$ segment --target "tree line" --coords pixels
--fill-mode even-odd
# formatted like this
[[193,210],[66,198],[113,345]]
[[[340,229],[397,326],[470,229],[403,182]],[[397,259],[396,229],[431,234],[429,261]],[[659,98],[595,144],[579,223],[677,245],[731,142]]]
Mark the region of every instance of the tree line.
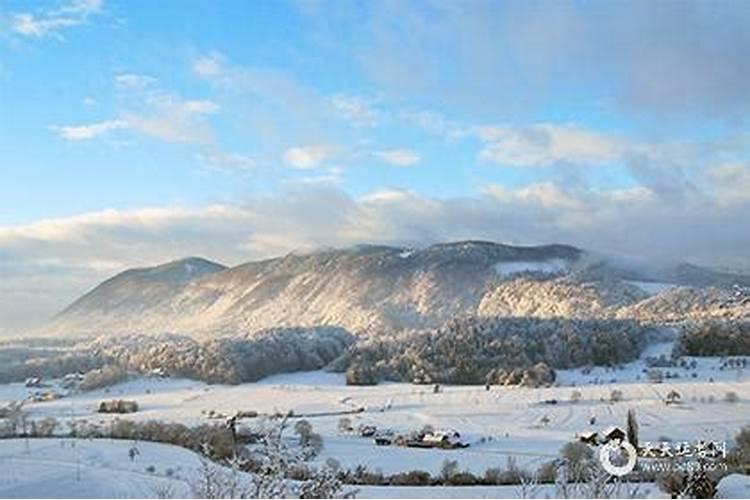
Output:
[[633,320],[603,319],[554,319],[505,317],[488,318],[471,316],[451,320],[441,327],[433,330],[410,332],[361,340],[352,346],[331,365],[333,369],[347,372],[347,381],[351,384],[369,384],[382,380],[403,381],[417,383],[447,383],[464,384],[493,383],[507,384],[546,385],[554,380],[553,369],[563,369],[591,365],[614,365],[635,360],[655,331]]

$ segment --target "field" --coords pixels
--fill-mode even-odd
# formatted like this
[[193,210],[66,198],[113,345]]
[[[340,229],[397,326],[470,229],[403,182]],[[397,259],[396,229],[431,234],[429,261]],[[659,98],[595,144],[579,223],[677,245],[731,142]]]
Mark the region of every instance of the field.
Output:
[[[641,441],[731,441],[750,416],[750,379],[744,370],[721,370],[719,358],[701,358],[694,369],[670,368],[681,376],[656,384],[645,380],[643,359],[616,369],[572,370],[559,372],[557,386],[539,389],[514,387],[444,386],[435,394],[432,387],[390,382],[368,387],[345,386],[342,374],[305,372],[270,377],[255,383],[235,386],[211,385],[186,379],[139,378],[102,390],[75,394],[53,401],[26,405],[32,420],[52,416],[63,422],[77,419],[107,425],[114,417],[97,413],[99,401],[116,398],[137,400],[141,410],[125,418],[142,421],[157,420],[195,424],[222,420],[209,418],[209,412],[229,416],[240,410],[254,410],[261,414],[293,411],[296,416],[307,418],[324,439],[324,449],[317,459],[321,464],[331,457],[348,469],[360,465],[388,474],[419,469],[438,475],[445,460],[456,460],[461,468],[481,475],[488,467],[505,467],[510,459],[530,470],[558,456],[560,448],[581,432],[619,426],[624,428],[627,410],[634,409],[638,417]],[[141,443],[141,456],[132,464],[127,455],[128,443],[106,440],[82,441],[73,449],[70,440],[31,440],[28,450],[22,440],[0,442],[3,464],[0,479],[0,496],[56,496],[62,484],[74,496],[154,496],[152,482],[165,481],[164,469],[186,472],[198,462],[193,453],[166,445]],[[455,429],[469,448],[453,450],[424,449],[375,445],[372,439],[337,430],[341,414],[360,408],[362,412],[347,414],[355,427],[362,423],[403,434],[430,425],[437,429]],[[513,487],[430,488],[429,496],[517,496]],[[423,496],[429,491],[423,488],[368,487],[359,492],[361,497],[402,496]],[[37,390],[18,384],[0,385],[0,404],[18,400]],[[74,474],[79,459],[87,476],[86,490],[75,489]],[[665,405],[666,394],[674,390],[681,395],[681,404]],[[172,478],[177,494],[189,492],[186,482]],[[669,345],[654,345],[643,356],[665,353]],[[644,485],[640,495],[661,495],[654,485]],[[622,391],[622,401],[610,401],[614,390]],[[739,401],[724,401],[728,392],[737,394]],[[149,479],[145,481],[127,479],[131,474]],[[253,424],[253,419],[243,419],[241,426]],[[116,471],[117,482],[106,479]],[[157,472],[144,471],[151,464]]]

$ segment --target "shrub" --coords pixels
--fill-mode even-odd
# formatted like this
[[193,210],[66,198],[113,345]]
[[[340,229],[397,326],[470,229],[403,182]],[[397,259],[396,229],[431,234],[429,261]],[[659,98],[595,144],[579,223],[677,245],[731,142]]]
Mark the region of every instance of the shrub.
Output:
[[367,365],[361,364],[354,364],[347,369],[346,374],[346,381],[347,385],[376,385],[378,382],[377,374],[375,369]]
[[467,471],[459,471],[454,474],[444,481],[446,485],[455,486],[472,486],[480,483],[479,479],[471,473]]
[[739,402],[739,397],[737,393],[733,391],[730,391],[725,394],[724,400],[725,402],[734,404]]
[[573,481],[580,481],[588,479],[596,462],[593,451],[588,445],[580,442],[569,442],[562,447],[561,452],[561,456],[567,465],[569,474]]
[[99,405],[98,413],[117,413],[119,414],[132,413],[137,412],[139,408],[136,401],[116,400],[109,401],[102,401]]
[[400,486],[426,486],[431,484],[431,477],[428,472],[420,470],[412,470],[412,471],[395,474],[390,477],[390,484]]

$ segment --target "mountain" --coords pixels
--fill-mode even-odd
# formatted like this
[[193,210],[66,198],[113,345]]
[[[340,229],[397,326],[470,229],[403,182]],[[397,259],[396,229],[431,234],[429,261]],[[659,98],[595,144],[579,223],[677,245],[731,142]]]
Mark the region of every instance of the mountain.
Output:
[[[123,330],[138,323],[137,315],[147,311],[155,304],[171,300],[179,295],[187,284],[191,282],[226,269],[223,265],[199,257],[190,257],[153,267],[127,270],[105,281],[74,302],[54,318],[50,326],[60,324],[63,329],[66,324],[74,325],[75,331],[91,333],[93,331],[84,327],[87,321],[93,321],[92,327],[106,331],[111,329],[110,325],[119,324]],[[109,321],[102,321],[107,316]]]
[[[687,284],[697,276],[702,285],[712,274],[694,271],[675,275],[665,271],[643,274],[615,265],[575,247],[563,245],[515,246],[479,241],[437,244],[423,249],[369,245],[288,255],[229,268],[203,259],[190,258],[151,268],[129,270],[109,279],[73,303],[41,330],[45,334],[75,335],[176,333],[199,337],[250,335],[265,328],[330,325],[342,327],[356,334],[375,334],[386,331],[435,327],[457,316],[476,314],[486,316],[583,317],[619,315],[620,310],[641,311],[635,306],[651,296],[644,288],[625,279],[655,282],[671,278],[677,284]],[[650,315],[669,304],[642,308]],[[727,284],[732,278],[722,275],[716,284]]]
[[581,250],[565,245],[519,247],[486,242],[471,241],[436,245],[421,249],[365,245],[346,249],[297,254],[226,268],[214,263],[189,259],[151,268],[126,271],[106,281],[75,302],[44,327],[44,332],[72,335],[111,333],[183,333],[192,335],[241,334],[269,327],[335,325],[357,332],[385,329],[433,326],[476,307],[488,284],[499,276],[496,266],[511,262],[520,267],[552,263],[557,266],[575,266],[582,254]]

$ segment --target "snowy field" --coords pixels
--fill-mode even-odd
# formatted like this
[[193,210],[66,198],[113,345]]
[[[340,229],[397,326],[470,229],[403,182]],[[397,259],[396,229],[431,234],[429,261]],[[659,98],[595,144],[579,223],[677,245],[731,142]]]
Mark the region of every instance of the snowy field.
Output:
[[[152,443],[138,443],[139,454],[133,461],[128,457],[129,442],[105,440],[35,439],[27,441],[16,439],[3,441],[0,453],[0,498],[177,498],[192,497],[192,479],[200,464],[198,457],[192,452],[174,446]],[[355,487],[359,498],[554,498],[555,490],[553,485],[538,485],[525,491],[519,486],[436,487],[372,486]],[[735,474],[724,479],[719,485],[717,498],[747,498],[750,493],[750,477]],[[654,484],[637,485],[637,497],[642,498],[667,498]]]
[[[16,439],[4,441],[0,457],[0,498],[153,498],[157,497],[182,498],[191,496],[193,481],[189,478],[196,473],[200,463],[196,454],[178,447],[153,443],[138,443],[139,454],[132,462],[128,456],[129,442],[102,440],[39,439],[29,440]],[[437,487],[365,487],[347,487],[347,491],[356,489],[358,498],[514,498],[524,496],[523,489],[515,486]],[[537,498],[548,498],[554,496],[554,486],[541,485],[527,491]],[[653,484],[638,485],[639,497],[664,498]],[[239,473],[245,481],[250,481],[246,474]],[[741,489],[745,484],[735,479]]]
[[[441,393],[433,393],[432,387],[390,382],[370,387],[345,386],[342,374],[307,372],[274,376],[255,383],[235,386],[211,385],[184,379],[139,378],[107,389],[71,395],[54,401],[26,405],[32,420],[52,416],[64,421],[72,419],[107,424],[112,417],[96,413],[100,401],[114,398],[135,399],[141,410],[124,418],[142,421],[157,420],[194,424],[210,422],[209,411],[230,415],[240,410],[268,413],[294,411],[295,415],[305,416],[325,440],[320,462],[332,457],[349,469],[359,464],[390,474],[418,469],[438,474],[445,460],[458,460],[459,467],[481,475],[488,467],[505,467],[510,459],[530,470],[557,456],[560,448],[581,432],[625,425],[627,411],[634,408],[639,420],[641,441],[673,440],[694,442],[702,439],[731,442],[741,427],[750,423],[750,379],[745,370],[720,370],[720,358],[698,358],[695,369],[669,368],[681,376],[658,384],[647,382],[642,359],[618,369],[566,370],[558,373],[557,387],[539,389],[512,387],[444,386]],[[82,460],[91,479],[91,494],[75,492],[74,496],[152,496],[150,483],[166,465],[186,472],[197,463],[195,455],[179,448],[145,443],[137,464],[127,461],[126,442],[87,442],[77,449],[60,446],[60,440],[33,440],[30,454],[19,441],[0,441],[0,496],[55,496],[56,486],[70,482],[71,457]],[[361,413],[349,415],[355,427],[362,423],[403,434],[427,426],[458,430],[469,448],[457,450],[435,450],[375,445],[371,439],[337,431],[340,416],[329,414],[364,407]],[[361,497],[462,496],[481,497],[514,496],[513,488],[484,487],[468,488],[428,488],[369,487],[362,490]],[[0,405],[21,399],[34,390],[19,384],[0,385]],[[648,348],[643,357],[668,353],[670,346],[662,343]],[[664,397],[674,389],[682,396],[682,404],[666,406]],[[609,402],[612,390],[621,390],[623,401]],[[725,402],[726,393],[737,393],[739,402]],[[156,467],[157,475],[144,472],[148,464]],[[129,481],[129,473],[149,481]],[[106,477],[117,470],[117,481],[108,481]],[[186,483],[173,479],[176,488],[186,488]],[[27,472],[30,462],[39,473]],[[574,391],[580,392],[580,398],[571,398]],[[175,455],[166,460],[163,453]],[[242,422],[252,425],[252,418]]]
[[[29,439],[28,443],[21,439],[0,441],[0,497],[7,498],[149,498],[158,497],[159,492],[170,491],[174,497],[192,496],[188,478],[194,475],[200,462],[196,454],[178,447],[153,443],[138,443],[140,454],[131,462],[128,453],[131,443],[123,441],[97,440],[93,441],[65,439]],[[152,466],[153,472],[146,471]]]

